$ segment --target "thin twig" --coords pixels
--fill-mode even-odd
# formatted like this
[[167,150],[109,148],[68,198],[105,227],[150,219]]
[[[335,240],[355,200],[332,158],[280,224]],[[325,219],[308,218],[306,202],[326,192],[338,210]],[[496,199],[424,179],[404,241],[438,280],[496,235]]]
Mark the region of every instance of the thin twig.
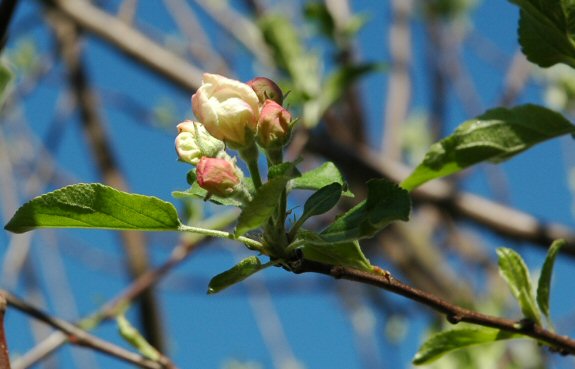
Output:
[[245,47],[256,57],[258,61],[264,65],[270,65],[272,60],[269,50],[264,40],[260,31],[253,22],[232,8],[231,3],[223,2],[217,2],[205,0],[194,0],[218,25],[223,30],[238,41]]
[[117,18],[104,12],[85,0],[70,1],[66,0],[53,0],[52,3],[78,25],[98,36],[141,64],[164,76],[165,78],[188,91],[195,91],[201,83],[203,73],[197,68],[160,45],[145,36],[140,32]]
[[92,335],[72,324],[66,321],[53,317],[39,309],[31,305],[6,291],[0,291],[0,295],[3,295],[10,306],[64,333],[67,337],[68,341],[78,346],[89,348],[144,368],[154,369],[169,368],[175,368],[170,362],[157,362],[148,359],[139,354],[134,353]]
[[7,305],[7,301],[6,301],[5,297],[0,294],[0,369],[10,369],[10,361],[7,342],[4,325],[4,317]]
[[390,2],[392,17],[389,29],[389,45],[391,61],[385,105],[384,115],[384,131],[381,145],[382,155],[394,160],[401,160],[401,126],[406,120],[408,111],[412,84],[410,72],[411,49],[412,45],[411,40],[411,30],[410,20],[413,4],[412,0],[394,0]]
[[8,30],[17,6],[18,4],[18,0],[3,0],[0,4],[0,53],[7,41],[8,35]]
[[444,315],[450,323],[455,324],[462,322],[499,329],[503,331],[525,335],[550,345],[563,354],[575,355],[575,340],[548,330],[534,323],[523,320],[513,320],[484,314],[461,307],[428,293],[405,284],[391,276],[388,272],[377,274],[340,266],[335,266],[302,259],[301,263],[294,272],[298,273],[313,272],[330,276],[339,279],[345,279],[375,286],[405,297],[428,307]]
[[214,73],[230,76],[232,72],[224,59],[212,45],[207,35],[197,17],[189,4],[183,0],[164,0],[165,6],[178,26],[181,32],[186,39],[186,43],[188,47],[192,57],[199,61],[203,67],[208,69]]

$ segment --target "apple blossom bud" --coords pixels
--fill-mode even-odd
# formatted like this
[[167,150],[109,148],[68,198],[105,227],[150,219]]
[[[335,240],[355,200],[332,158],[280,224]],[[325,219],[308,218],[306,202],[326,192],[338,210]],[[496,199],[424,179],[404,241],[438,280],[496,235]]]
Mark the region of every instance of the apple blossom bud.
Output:
[[273,81],[265,77],[257,77],[247,82],[247,83],[254,91],[258,97],[260,104],[263,105],[267,99],[273,100],[281,106],[283,102],[283,94],[279,86]]
[[236,165],[234,161],[226,158],[216,158],[202,157],[197,165],[196,170],[197,181],[200,187],[208,191],[208,193],[223,197],[228,197],[234,194],[239,189],[244,174],[241,171]]
[[177,125],[178,134],[175,140],[175,145],[179,160],[189,163],[196,166],[202,157],[216,157],[219,153],[225,149],[225,143],[211,136],[201,123],[188,120]]
[[259,145],[264,148],[276,147],[280,147],[286,144],[289,140],[293,123],[290,112],[288,111],[276,102],[268,99],[262,107],[259,118],[256,139]]
[[253,140],[252,136],[255,132],[259,113],[259,102],[258,97],[251,87],[244,83],[215,74],[204,73],[201,85],[192,97],[192,104],[193,112],[209,133],[218,139],[226,142],[233,148],[240,148],[252,144]]

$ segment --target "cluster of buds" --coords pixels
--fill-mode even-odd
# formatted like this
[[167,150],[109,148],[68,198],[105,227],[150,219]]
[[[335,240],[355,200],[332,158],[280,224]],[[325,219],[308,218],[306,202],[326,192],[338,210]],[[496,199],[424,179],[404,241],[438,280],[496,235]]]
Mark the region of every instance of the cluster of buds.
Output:
[[276,152],[288,143],[294,122],[289,112],[282,106],[283,94],[278,85],[268,78],[258,77],[246,83],[239,82],[219,75],[205,73],[202,84],[192,97],[192,109],[198,121],[184,121],[177,126],[178,132],[175,143],[177,153],[180,160],[196,166],[196,177],[199,185],[211,194],[224,197],[228,197],[241,190],[243,175],[233,159],[225,152],[226,146],[242,153],[254,149],[256,144],[266,151]]

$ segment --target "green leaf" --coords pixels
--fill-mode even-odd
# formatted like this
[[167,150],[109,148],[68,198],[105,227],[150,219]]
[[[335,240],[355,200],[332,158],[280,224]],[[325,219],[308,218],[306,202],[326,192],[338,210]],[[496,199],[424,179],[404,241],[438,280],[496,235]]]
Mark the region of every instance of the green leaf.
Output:
[[116,317],[118,329],[120,334],[124,339],[126,341],[135,348],[145,357],[151,360],[156,361],[160,359],[161,355],[140,333],[125,317],[122,313]]
[[549,67],[558,63],[563,63],[575,68],[575,40],[573,36],[575,32],[575,3],[569,0],[510,0],[521,8],[518,33],[521,47],[528,60],[542,67]]
[[550,320],[550,313],[549,302],[551,283],[553,269],[555,260],[558,253],[561,248],[566,245],[565,240],[557,240],[552,243],[549,249],[542,268],[541,274],[539,278],[537,292],[537,302],[540,309],[546,318]]
[[305,203],[303,213],[293,227],[298,228],[310,217],[322,214],[328,211],[334,207],[340,199],[342,192],[342,186],[337,183],[333,183],[322,188],[310,196]]
[[457,128],[453,134],[432,145],[422,162],[401,184],[406,190],[411,190],[432,179],[450,175],[472,165],[488,160],[494,162],[503,161],[519,153],[540,142],[562,135],[575,132],[575,127],[560,114],[548,109],[534,105],[523,105],[511,109],[499,108],[491,110],[476,118],[465,122]]
[[324,240],[332,242],[346,242],[371,237],[392,222],[398,220],[407,221],[411,210],[411,203],[409,195],[407,191],[392,183],[383,179],[371,180],[367,183],[368,187],[367,199],[361,202],[347,212],[340,216],[330,225],[319,234]]
[[126,193],[104,185],[96,184],[79,184],[68,186],[35,198],[19,208],[13,217],[5,227],[6,230],[17,233],[22,233],[38,228],[91,228],[125,230],[165,231],[170,230],[177,230],[180,224],[176,210],[173,205],[155,197]]
[[262,185],[252,199],[243,209],[239,217],[235,232],[235,236],[240,236],[251,230],[258,228],[271,217],[278,204],[282,191],[284,191],[287,183],[292,177],[286,176],[279,176],[270,180]]
[[418,365],[427,364],[438,359],[445,354],[451,351],[476,345],[488,343],[522,336],[511,333],[502,331],[497,329],[486,327],[478,327],[474,328],[466,328],[450,330],[437,333],[433,335],[420,347],[413,360],[413,364]]
[[538,324],[540,323],[540,313],[537,307],[534,296],[528,269],[520,255],[511,249],[507,248],[498,248],[496,252],[499,258],[498,262],[500,274],[506,281],[518,303],[524,316],[529,319]]
[[342,195],[349,197],[354,197],[353,193],[349,191],[341,173],[337,167],[331,162],[326,162],[319,167],[303,173],[301,176],[293,179],[288,183],[288,191],[295,189],[314,190],[318,190],[333,183],[337,183],[341,185],[344,191]]
[[267,267],[267,265],[262,265],[259,259],[255,256],[251,256],[241,261],[230,269],[213,277],[209,283],[208,294],[212,294],[217,293],[232,285],[240,282],[257,272]]
[[13,74],[11,71],[4,63],[0,62],[0,108],[1,108],[5,98],[6,97],[9,90],[9,87],[13,78]]
[[[173,197],[178,199],[190,197],[196,198],[205,199],[207,195],[207,191],[199,186],[198,182],[194,182],[189,189],[185,191],[173,191],[172,194]],[[242,202],[232,197],[222,197],[215,195],[211,195],[208,200],[215,204],[229,206],[234,206],[239,207],[244,206]]]
[[311,232],[306,232],[307,236],[303,236],[308,240],[301,248],[305,259],[333,265],[337,265],[354,268],[370,272],[374,269],[362,251],[358,241],[354,241],[342,243],[336,243],[326,242],[317,236],[313,237]]

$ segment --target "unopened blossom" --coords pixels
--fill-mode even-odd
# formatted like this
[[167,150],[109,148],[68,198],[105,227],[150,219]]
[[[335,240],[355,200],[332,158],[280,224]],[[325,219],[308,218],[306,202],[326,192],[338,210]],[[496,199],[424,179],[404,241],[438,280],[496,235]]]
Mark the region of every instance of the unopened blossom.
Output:
[[188,120],[177,125],[178,134],[175,140],[175,145],[179,160],[189,163],[193,165],[197,165],[201,157],[215,157],[225,149],[225,143],[210,135],[203,125],[201,123]]
[[230,144],[234,148],[240,148],[250,144],[255,131],[259,115],[259,102],[258,97],[251,87],[244,83],[215,74],[205,73],[200,87],[192,97],[192,106],[194,114],[211,135]]
[[196,167],[196,177],[198,184],[210,194],[212,194],[223,197],[228,197],[232,195],[237,191],[243,177],[243,174],[240,169],[236,166],[234,161],[227,158],[216,158],[202,157]]
[[258,127],[256,139],[259,145],[264,148],[276,147],[280,147],[286,144],[289,140],[293,123],[290,112],[274,101],[272,100],[266,100],[261,110],[257,128]]
[[275,82],[268,78],[264,77],[257,77],[247,82],[247,83],[254,91],[258,97],[260,104],[263,105],[265,101],[269,99],[274,101],[280,105],[282,105],[283,101],[283,94],[279,86]]

